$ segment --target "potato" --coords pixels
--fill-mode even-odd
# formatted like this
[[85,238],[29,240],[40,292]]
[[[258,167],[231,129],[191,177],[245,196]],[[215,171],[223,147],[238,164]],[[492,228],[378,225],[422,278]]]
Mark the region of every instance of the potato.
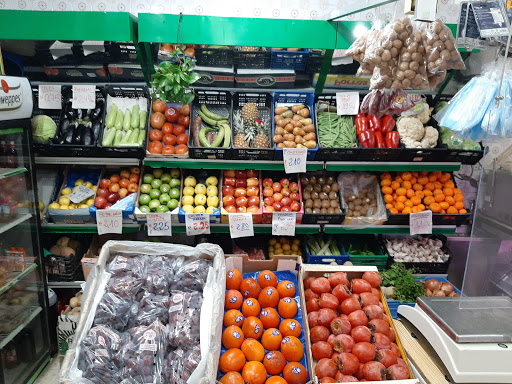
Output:
[[63,247],[67,247],[70,240],[70,238],[65,236],[62,237],[58,239],[56,244]]
[[282,127],[283,128],[288,124],[287,119],[284,119],[282,118],[278,121],[276,121],[276,126]]
[[282,149],[284,148],[284,144],[282,143],[278,143],[277,146],[277,148]]
[[62,249],[63,247],[59,245],[55,245],[51,247],[49,251],[51,254],[60,256],[62,251]]
[[298,104],[300,105],[295,105],[291,107],[292,112],[297,113],[302,109],[306,107],[302,104]]
[[284,141],[284,137],[281,135],[275,135],[273,139],[274,141],[274,143],[282,143]]
[[76,253],[76,252],[73,248],[69,247],[62,247],[61,250],[61,255],[67,257],[74,257]]
[[302,118],[303,117],[297,114],[295,114],[292,119],[293,120],[300,121]]
[[275,115],[280,115],[284,113],[290,109],[287,107],[276,107],[274,111]]
[[311,133],[308,133],[302,138],[307,141],[312,141],[316,140],[316,136],[314,132],[309,132]]
[[79,300],[77,299],[79,298],[74,297],[72,298],[71,298],[69,303],[72,308],[75,308],[79,306],[80,304]]
[[298,135],[303,136],[307,135],[306,134],[306,133],[303,129],[299,128],[294,128],[292,133],[296,136]]
[[314,123],[312,122],[314,121],[310,118],[304,118],[306,119],[302,119],[300,120],[302,124],[307,125]]
[[299,135],[296,135],[294,139],[294,142],[297,144],[303,144],[305,141],[303,137]]
[[291,133],[286,133],[288,134],[283,135],[284,141],[294,141],[296,136]]
[[275,134],[278,135],[284,135],[285,133],[285,132],[284,128],[280,127],[276,127],[275,130]]
[[[303,126],[303,124],[298,120],[292,120],[292,122],[291,122],[296,128],[299,127],[299,128]],[[299,115],[294,115],[297,116]]]
[[306,133],[315,132],[315,126],[312,124],[308,124],[302,127],[302,128]]
[[295,128],[292,123],[287,123],[289,124],[286,124],[285,128],[284,126],[285,131],[289,132],[293,132],[293,131]]
[[284,118],[292,118],[293,116],[293,112],[289,110],[288,110],[280,115]]
[[311,141],[306,141],[306,143],[304,144],[306,148],[311,149],[312,149],[316,148],[316,144],[317,145],[315,141],[313,140],[309,140]]
[[307,118],[311,115],[310,114],[309,108],[305,107],[307,108],[304,108],[298,111],[297,113],[301,116],[305,118]]
[[284,141],[283,143],[286,148],[296,148],[297,146],[297,144],[293,141]]

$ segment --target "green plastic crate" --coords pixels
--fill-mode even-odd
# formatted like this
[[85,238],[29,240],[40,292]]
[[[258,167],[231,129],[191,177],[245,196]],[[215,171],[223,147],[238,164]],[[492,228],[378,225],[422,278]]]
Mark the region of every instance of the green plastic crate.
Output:
[[360,266],[376,266],[379,271],[383,271],[386,267],[388,258],[388,255],[365,256],[349,256],[349,260],[353,265]]
[[[357,235],[355,236],[346,236],[342,237],[341,242],[345,251],[353,265],[376,266],[380,272],[385,269],[388,261],[388,255],[383,249],[374,235]],[[362,249],[365,245],[376,255],[364,255],[352,254],[347,251],[352,246],[357,249]]]

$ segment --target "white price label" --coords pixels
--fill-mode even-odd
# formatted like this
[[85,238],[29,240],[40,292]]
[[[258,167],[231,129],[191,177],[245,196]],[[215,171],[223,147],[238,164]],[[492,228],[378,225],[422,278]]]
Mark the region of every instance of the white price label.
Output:
[[110,233],[122,234],[122,211],[120,210],[108,209],[96,210],[96,215],[98,234],[100,235]]
[[337,115],[356,115],[359,111],[359,92],[337,92],[336,95]]
[[252,215],[251,213],[230,213],[228,217],[229,221],[230,232],[231,238],[250,237],[254,236],[254,231]]
[[61,96],[61,85],[39,85],[38,90],[38,105],[40,109],[62,109]]
[[426,210],[418,213],[410,213],[410,235],[423,234],[432,234],[432,211]]
[[272,219],[272,235],[287,236],[295,236],[296,214],[295,212],[273,212]]
[[162,213],[151,213],[147,214],[147,220],[148,236],[172,236],[171,219],[171,212],[164,212]]
[[185,218],[186,234],[189,236],[204,234],[210,234],[210,219],[209,214],[203,213],[186,213]]
[[79,185],[73,192],[66,196],[68,198],[74,203],[77,204],[95,195],[97,193],[96,192],[82,185]]
[[307,152],[307,148],[283,148],[283,154],[285,173],[306,173]]
[[94,109],[96,105],[96,100],[95,96],[96,86],[94,85],[73,85],[72,92],[73,92],[72,107],[74,109]]

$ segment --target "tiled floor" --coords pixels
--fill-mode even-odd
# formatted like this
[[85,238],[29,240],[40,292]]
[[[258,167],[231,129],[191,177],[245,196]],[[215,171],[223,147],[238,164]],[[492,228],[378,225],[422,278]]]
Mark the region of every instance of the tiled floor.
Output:
[[44,370],[36,380],[33,384],[54,384],[59,382],[60,360],[59,356],[55,356],[45,368]]

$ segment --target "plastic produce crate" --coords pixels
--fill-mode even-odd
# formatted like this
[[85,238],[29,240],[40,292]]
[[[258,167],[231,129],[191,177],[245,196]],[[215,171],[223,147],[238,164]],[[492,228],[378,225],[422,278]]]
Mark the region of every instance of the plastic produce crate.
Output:
[[310,50],[306,49],[298,51],[276,50],[272,48],[271,51],[271,61],[270,68],[275,69],[292,69],[301,71],[305,69],[309,55]]
[[272,144],[272,130],[273,116],[271,115],[272,105],[272,95],[268,93],[255,93],[237,92],[233,94],[233,113],[237,112],[241,112],[242,108],[245,104],[252,103],[256,105],[258,109],[259,119],[267,121],[270,129],[268,136],[271,147],[269,148],[242,148],[234,146],[234,142],[235,134],[233,121],[232,137],[231,141],[233,147],[232,154],[232,158],[236,160],[240,159],[245,160],[272,160],[274,156],[274,148]]
[[[40,115],[45,115],[50,117],[56,124],[58,133],[61,111],[61,109],[39,109],[39,87],[32,87],[33,103],[33,108],[32,117]],[[53,138],[52,138],[45,143],[39,143],[33,142],[33,146],[36,153],[43,156],[52,156],[52,145],[51,145]],[[61,107],[63,103],[63,98],[61,95]]]
[[[315,159],[319,161],[354,161],[358,157],[360,150],[359,146],[347,148],[330,148],[324,147],[323,148],[318,138],[319,145],[317,154]],[[318,115],[317,106],[320,101],[327,102],[332,106],[336,108],[336,96],[332,94],[320,94],[315,97],[315,119],[318,124]],[[357,136],[356,138],[356,144],[357,142]],[[317,132],[318,130],[318,125],[317,126]]]
[[[190,121],[192,128],[194,120],[197,116],[202,104],[205,104],[210,111],[224,117],[229,113],[228,123],[232,128],[232,100],[231,93],[223,91],[196,90],[196,96],[191,106]],[[229,148],[217,147],[216,148],[210,147],[194,146],[194,139],[192,131],[189,140],[189,154],[190,158],[205,159],[231,159],[232,153],[232,141],[230,144]],[[201,127],[207,127],[208,125],[203,122]]]
[[[275,129],[274,108],[281,106],[291,106],[297,104],[304,104],[310,109],[310,116],[315,126],[315,133],[318,139],[318,133],[316,126],[316,122],[314,110],[314,92],[297,92],[275,91],[273,97],[274,97],[274,101],[272,109],[272,136],[275,136]],[[308,149],[307,154],[307,161],[311,161],[315,160],[318,149],[318,140],[317,140],[317,146],[312,149]],[[283,149],[277,148],[277,146],[274,142],[275,153],[274,156],[274,160],[283,160]]]
[[[305,72],[309,74],[319,73],[322,67],[324,59],[324,54],[325,50],[319,49],[311,49],[307,61],[306,65]],[[360,63],[355,62],[350,64],[334,65],[331,64],[329,71],[330,74],[352,74],[356,73]]]
[[363,148],[358,140],[359,153],[358,151],[357,161],[398,161],[400,158],[402,153],[405,149],[402,144],[397,148]]
[[246,51],[242,50],[242,47],[235,47],[233,53],[233,63],[237,68],[242,69],[267,69],[270,67],[271,55],[270,48],[262,47],[258,47],[258,51]]
[[349,256],[347,255],[340,240],[338,238],[337,244],[340,251],[341,255],[324,256],[322,255],[311,255],[305,241],[303,242],[304,246],[304,253],[305,259],[308,264],[330,264],[334,262],[339,265],[342,265],[349,260]]
[[[362,235],[357,236],[344,236],[341,238],[341,242],[349,259],[354,265],[363,266],[376,266],[380,272],[386,268],[388,261],[388,255],[385,250],[380,244],[374,235]],[[365,246],[376,255],[363,255],[351,253],[349,250],[351,245],[355,248],[360,249]]]
[[217,67],[231,67],[233,64],[233,50],[231,47],[219,48],[219,46],[214,47],[202,46],[196,45],[195,49],[197,64],[198,66]]

